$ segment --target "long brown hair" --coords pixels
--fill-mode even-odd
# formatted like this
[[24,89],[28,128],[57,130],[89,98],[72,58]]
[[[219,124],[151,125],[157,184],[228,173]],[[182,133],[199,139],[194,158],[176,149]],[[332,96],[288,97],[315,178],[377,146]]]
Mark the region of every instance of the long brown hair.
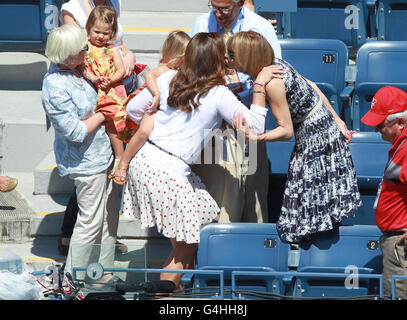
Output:
[[225,55],[225,45],[222,36],[217,33],[198,33],[190,41],[186,49],[184,57],[184,62],[181,68],[174,77],[170,83],[169,96],[167,100],[167,104],[172,107],[187,112],[191,112],[193,108],[199,107],[199,99],[209,91],[213,87],[225,84],[224,76],[226,72]]

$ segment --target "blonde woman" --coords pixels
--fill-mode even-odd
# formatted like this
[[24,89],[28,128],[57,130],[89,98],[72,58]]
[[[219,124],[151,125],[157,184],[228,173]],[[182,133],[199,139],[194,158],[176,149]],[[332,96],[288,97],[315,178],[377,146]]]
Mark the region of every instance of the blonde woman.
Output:
[[[118,222],[118,192],[115,186],[107,176],[107,171],[111,165],[113,160],[112,148],[104,127],[105,117],[101,112],[95,113],[94,109],[97,101],[97,93],[92,86],[76,69],[84,62],[87,45],[87,37],[85,31],[77,26],[69,25],[64,25],[53,30],[48,37],[45,53],[51,63],[48,73],[44,76],[42,92],[42,105],[55,130],[54,151],[59,175],[68,176],[74,181],[79,211],[76,223],[74,227],[65,269],[65,273],[72,272],[72,267],[87,267],[90,262],[98,261],[105,267],[113,267],[114,251]],[[112,274],[106,274],[102,281],[116,281]],[[99,249],[95,256],[90,255]]]
[[[284,73],[282,79],[275,78],[270,81],[265,88],[270,107],[277,124],[276,128],[260,135],[251,135],[252,139],[263,141],[289,140],[295,133],[295,144],[290,160],[282,206],[277,228],[283,241],[294,243],[311,234],[331,229],[343,219],[352,216],[361,204],[354,167],[348,144],[351,140],[353,132],[348,130],[345,124],[334,111],[328,100],[314,83],[300,75],[289,63],[274,57],[273,50],[267,41],[258,33],[251,31],[237,33],[232,36],[227,43],[227,50],[230,61],[237,70],[253,76],[265,66],[273,64],[282,67]],[[245,130],[250,135],[248,129],[240,122],[237,127]]]

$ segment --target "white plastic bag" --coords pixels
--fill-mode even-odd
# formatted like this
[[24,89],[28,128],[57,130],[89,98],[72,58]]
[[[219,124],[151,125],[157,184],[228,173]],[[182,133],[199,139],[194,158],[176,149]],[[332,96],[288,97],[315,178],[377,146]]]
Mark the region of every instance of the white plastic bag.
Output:
[[36,281],[36,278],[30,274],[26,269],[21,274],[17,274],[7,271],[0,271],[0,300],[39,300],[43,297],[41,288]]
[[25,264],[19,256],[9,250],[5,250],[0,257],[1,266],[0,271],[0,300],[38,300],[42,299],[42,287],[36,282],[36,278],[29,273],[32,271],[29,266]]

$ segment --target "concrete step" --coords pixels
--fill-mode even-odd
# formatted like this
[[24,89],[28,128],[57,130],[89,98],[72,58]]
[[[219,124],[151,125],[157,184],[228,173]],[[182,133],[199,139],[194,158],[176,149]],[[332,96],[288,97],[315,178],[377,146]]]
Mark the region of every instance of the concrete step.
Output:
[[49,62],[47,58],[43,54],[23,52],[0,52],[0,90],[41,90],[43,77],[48,70]]
[[208,10],[207,1],[197,0],[176,0],[172,1],[164,0],[138,1],[132,0],[121,0],[121,11],[141,11],[164,12],[181,12],[179,13],[188,12],[207,12]]
[[199,12],[152,12],[126,11],[121,14],[120,20],[124,30],[124,41],[127,47],[135,52],[160,52],[162,44],[170,31],[175,30],[182,30],[188,33],[194,21],[201,13]]
[[1,133],[2,139],[0,148],[2,157],[1,162],[1,169],[6,172],[11,171],[33,171],[35,167],[52,149],[53,130],[46,132],[45,117],[41,102],[41,91],[43,77],[47,71],[49,64],[48,60],[43,55],[36,53],[30,53],[18,52],[12,53],[2,52],[0,56],[0,118],[3,124]]
[[[9,175],[18,179],[19,183],[15,190],[26,203],[32,213],[30,217],[29,235],[33,237],[38,236],[59,236],[61,233],[61,229],[64,213],[73,189],[73,183],[71,189],[67,188],[66,193],[52,194],[37,194],[33,193],[35,182],[34,174],[22,172],[10,172]],[[155,228],[147,229],[142,229],[140,225],[140,221],[133,219],[119,216],[118,237],[123,238],[162,238]],[[119,193],[121,197],[121,191],[119,188]]]
[[25,200],[15,188],[13,191],[5,193],[0,191],[0,242],[24,242],[28,240],[30,236],[30,225],[31,219],[35,216],[35,212],[31,208]]
[[[171,250],[171,245],[169,239],[159,239],[152,238],[148,239],[118,239],[128,247],[128,252],[124,254],[117,252],[115,258],[115,268],[161,268],[164,262]],[[7,249],[18,256],[31,268],[35,271],[46,270],[51,266],[59,264],[60,266],[66,261],[66,257],[62,255],[58,252],[57,237],[35,237],[24,243],[0,243],[0,259]],[[135,274],[118,272],[118,276],[125,280],[134,280]]]
[[55,159],[55,155],[52,150],[38,165],[35,169],[34,174],[34,195],[49,194],[67,194],[71,193],[74,188],[73,181],[66,176],[62,177],[58,175],[58,172]]

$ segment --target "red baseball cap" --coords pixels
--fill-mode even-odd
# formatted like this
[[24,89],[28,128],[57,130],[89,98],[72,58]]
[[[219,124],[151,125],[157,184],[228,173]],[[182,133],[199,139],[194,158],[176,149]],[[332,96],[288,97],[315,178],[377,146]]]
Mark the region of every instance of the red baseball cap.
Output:
[[369,126],[376,126],[385,121],[388,115],[397,113],[402,112],[407,110],[407,93],[400,89],[392,86],[385,86],[377,91],[373,98],[371,105],[371,109],[361,118],[361,122]]

